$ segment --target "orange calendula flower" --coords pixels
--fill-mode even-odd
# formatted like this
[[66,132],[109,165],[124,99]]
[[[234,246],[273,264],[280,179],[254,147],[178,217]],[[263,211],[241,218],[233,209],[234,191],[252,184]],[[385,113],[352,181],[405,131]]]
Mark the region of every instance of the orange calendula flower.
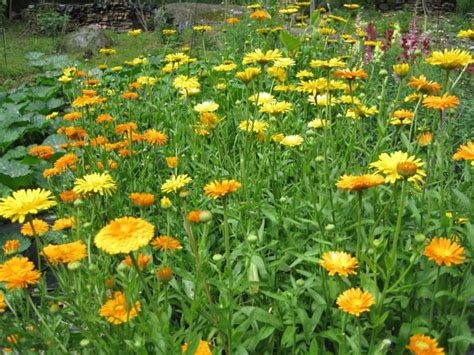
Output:
[[420,146],[425,146],[431,143],[432,139],[432,133],[427,131],[428,132],[423,132],[418,138],[418,142]]
[[57,231],[70,229],[74,226],[75,222],[75,221],[74,217],[70,217],[66,218],[62,218],[55,220],[54,224],[53,225],[52,230]]
[[364,78],[368,78],[368,74],[366,73],[364,69],[339,69],[341,70],[336,70],[333,75],[336,77],[351,80]]
[[47,259],[49,263],[53,264],[53,265],[70,263],[77,262],[83,259],[87,256],[87,247],[81,240],[77,240],[79,241],[58,245],[49,245],[43,248],[42,253]]
[[220,182],[216,180],[209,183],[204,187],[204,194],[214,199],[222,198],[227,196],[228,194],[233,192],[239,189],[241,185],[238,181],[234,180],[224,180]]
[[469,141],[466,145],[462,145],[458,148],[457,152],[453,155],[453,159],[456,160],[468,160],[473,161],[474,159],[474,143],[473,141]]
[[161,146],[166,144],[168,140],[168,136],[164,133],[155,129],[149,129],[143,134],[143,138],[147,143],[155,145],[159,145]]
[[67,203],[71,203],[75,201],[75,200],[79,198],[79,195],[75,192],[72,190],[67,190],[60,193],[60,198],[62,202]]
[[76,154],[71,153],[67,153],[60,158],[55,161],[54,166],[57,169],[61,172],[64,172],[68,167],[70,168],[74,168],[78,160],[78,158]]
[[37,157],[44,160],[48,159],[53,156],[55,152],[54,151],[53,147],[49,146],[34,146],[36,147],[32,147],[29,151],[29,154]]
[[449,95],[445,94],[442,96],[428,96],[423,99],[423,105],[428,108],[443,110],[447,109],[448,108],[455,108],[460,103],[457,97],[453,95]]
[[74,121],[79,119],[80,117],[81,119],[82,113],[80,112],[70,112],[66,114],[64,114],[63,119],[65,121]]
[[96,119],[96,123],[100,124],[103,123],[108,123],[113,121],[113,117],[111,115],[107,114],[100,114]]
[[[207,341],[201,340],[200,341],[196,350],[195,349],[194,355],[212,355],[211,349],[209,344]],[[187,354],[188,349],[188,345],[189,344],[185,343],[181,346],[182,352],[183,354]]]
[[356,191],[365,189],[383,184],[384,184],[385,180],[383,176],[376,174],[375,175],[369,174],[364,175],[343,175],[336,184],[337,187],[346,190]]
[[122,94],[122,98],[126,100],[135,100],[139,98],[139,94],[134,92],[126,92]]
[[426,77],[422,75],[419,78],[412,76],[407,86],[412,87],[421,92],[434,94],[439,92],[441,90],[441,86],[439,83],[432,81],[428,81]]
[[188,213],[187,218],[188,221],[196,223],[201,222],[207,222],[211,220],[212,218],[212,213],[206,210],[199,210],[197,211],[192,211]]
[[15,239],[13,240],[7,240],[3,246],[3,249],[4,255],[8,256],[13,254],[17,253],[20,247],[20,241]]
[[125,323],[137,316],[141,309],[141,303],[138,301],[132,304],[128,303],[123,292],[118,291],[114,293],[114,297],[106,302],[99,310],[99,315],[105,318],[109,322],[116,325],[120,324]]
[[425,335],[421,334],[414,334],[410,339],[407,349],[411,351],[414,355],[444,355],[445,353],[443,348],[439,347],[437,340]]
[[[139,269],[143,269],[147,266],[151,259],[151,256],[140,253],[139,254],[137,260],[137,264],[139,268]],[[128,254],[123,261],[128,267],[133,267],[133,261],[132,259]]]
[[424,251],[424,255],[428,257],[428,259],[436,262],[440,266],[444,264],[449,267],[453,264],[457,265],[462,263],[465,258],[464,253],[464,248],[457,243],[450,240],[451,239],[436,237],[431,240],[429,244]]
[[232,25],[235,24],[239,23],[240,21],[240,19],[236,18],[228,18],[226,21],[227,23]]
[[344,252],[336,251],[331,251],[324,253],[320,261],[320,265],[327,270],[330,276],[337,274],[341,276],[347,276],[351,274],[354,275],[358,273],[354,270],[359,266],[357,260],[349,254]]
[[145,220],[140,218],[130,217],[122,217],[113,220],[99,231],[95,237],[94,242],[97,247],[109,254],[129,253],[147,245],[153,237],[155,228],[154,226]]
[[1,293],[0,291],[0,313],[4,313],[7,306],[5,300],[5,296],[2,291]]
[[155,201],[155,197],[153,194],[145,193],[133,193],[129,195],[129,197],[136,206],[142,207],[146,207],[152,205]]
[[257,20],[266,20],[271,18],[271,16],[264,10],[257,10],[253,12],[252,13],[250,16],[252,19]]
[[48,232],[49,228],[49,227],[48,223],[43,220],[38,219],[34,219],[30,222],[32,223],[28,222],[24,224],[23,224],[20,231],[22,235],[32,237],[34,236],[39,237],[44,235]]
[[171,156],[173,157],[166,157],[165,160],[168,167],[169,168],[176,168],[178,164],[179,160],[179,158],[175,156]]
[[0,265],[0,282],[5,282],[7,288],[9,289],[26,288],[30,285],[37,284],[41,274],[40,272],[36,270],[34,264],[26,258],[24,257],[15,256],[7,261]]
[[359,288],[352,288],[345,291],[339,295],[336,302],[340,309],[347,313],[351,314],[357,317],[359,317],[361,313],[368,312],[371,306],[375,304],[375,300],[372,294]]
[[162,235],[152,240],[151,244],[154,248],[163,251],[165,251],[170,250],[168,251],[181,250],[182,248],[181,243],[176,239],[170,236]]

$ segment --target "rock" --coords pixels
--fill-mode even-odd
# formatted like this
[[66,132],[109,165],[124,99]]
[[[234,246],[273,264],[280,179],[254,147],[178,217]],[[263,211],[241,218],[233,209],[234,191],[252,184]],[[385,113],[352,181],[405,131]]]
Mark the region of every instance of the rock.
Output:
[[70,33],[66,36],[62,45],[63,49],[67,52],[84,52],[91,51],[95,53],[101,48],[107,48],[112,46],[113,42],[109,36],[98,26],[90,25],[81,28],[77,31]]
[[[225,5],[216,4],[192,3],[182,2],[184,3],[175,3],[167,4],[154,11],[153,24],[155,28],[164,28],[168,25],[173,25],[173,27],[183,28],[188,27],[194,24],[211,24],[223,21],[225,17]],[[245,6],[232,5],[228,5],[227,10],[227,17],[241,17],[247,10]]]

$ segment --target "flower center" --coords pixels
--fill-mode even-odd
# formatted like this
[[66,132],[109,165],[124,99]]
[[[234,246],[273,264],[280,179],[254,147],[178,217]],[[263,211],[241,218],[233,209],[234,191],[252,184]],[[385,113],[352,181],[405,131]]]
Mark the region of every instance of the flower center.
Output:
[[412,176],[415,175],[418,167],[417,167],[416,163],[408,161],[404,162],[401,162],[397,164],[397,172],[404,177],[407,178]]

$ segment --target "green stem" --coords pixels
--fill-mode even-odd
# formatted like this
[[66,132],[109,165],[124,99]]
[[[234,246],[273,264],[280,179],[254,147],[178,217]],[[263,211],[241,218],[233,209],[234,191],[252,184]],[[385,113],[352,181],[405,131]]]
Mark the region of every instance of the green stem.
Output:
[[401,227],[405,204],[406,196],[406,190],[407,182],[402,180],[402,185],[401,189],[399,209],[397,219],[394,237],[392,248],[390,254],[390,261],[391,265],[390,269],[387,274],[387,279],[389,279],[392,274],[393,270],[393,266],[395,265],[397,255],[397,251],[398,243],[401,231]]
[[64,346],[60,340],[56,337],[54,333],[45,321],[39,312],[34,303],[32,299],[30,294],[25,290],[27,300],[30,304],[34,312],[44,327],[58,345],[60,348],[64,353],[68,353],[67,349]]
[[436,293],[438,292],[439,282],[440,276],[441,266],[438,266],[434,289],[432,303],[431,302],[430,313],[430,324],[433,325],[433,321],[434,311],[436,299]]
[[361,245],[361,240],[363,236],[362,227],[362,211],[363,207],[362,198],[362,190],[358,190],[360,191],[357,191],[358,204],[357,225],[357,232],[356,253],[356,257],[359,261]]

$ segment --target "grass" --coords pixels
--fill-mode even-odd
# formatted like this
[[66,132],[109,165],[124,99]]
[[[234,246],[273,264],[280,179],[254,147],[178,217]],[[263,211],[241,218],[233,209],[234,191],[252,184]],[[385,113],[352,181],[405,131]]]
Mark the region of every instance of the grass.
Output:
[[[0,46],[1,62],[0,69],[0,90],[7,90],[15,87],[23,82],[32,80],[39,70],[28,65],[25,55],[30,52],[42,52],[48,55],[59,54],[63,54],[60,49],[63,38],[62,36],[55,37],[32,35],[27,32],[25,24],[20,22],[14,22],[7,26],[5,31],[7,64],[5,66],[4,57],[4,47],[2,43]],[[158,33],[152,32],[145,33],[141,36],[137,38],[128,37],[126,33],[117,33],[108,29],[106,32],[111,38],[119,53],[109,59],[107,64],[112,65],[117,65],[121,64],[126,60],[143,55],[152,55],[157,53],[161,45],[161,40]],[[86,66],[94,67],[103,62],[103,56],[95,55],[90,59],[84,61],[83,53],[69,53],[72,59],[78,60],[86,63]]]

